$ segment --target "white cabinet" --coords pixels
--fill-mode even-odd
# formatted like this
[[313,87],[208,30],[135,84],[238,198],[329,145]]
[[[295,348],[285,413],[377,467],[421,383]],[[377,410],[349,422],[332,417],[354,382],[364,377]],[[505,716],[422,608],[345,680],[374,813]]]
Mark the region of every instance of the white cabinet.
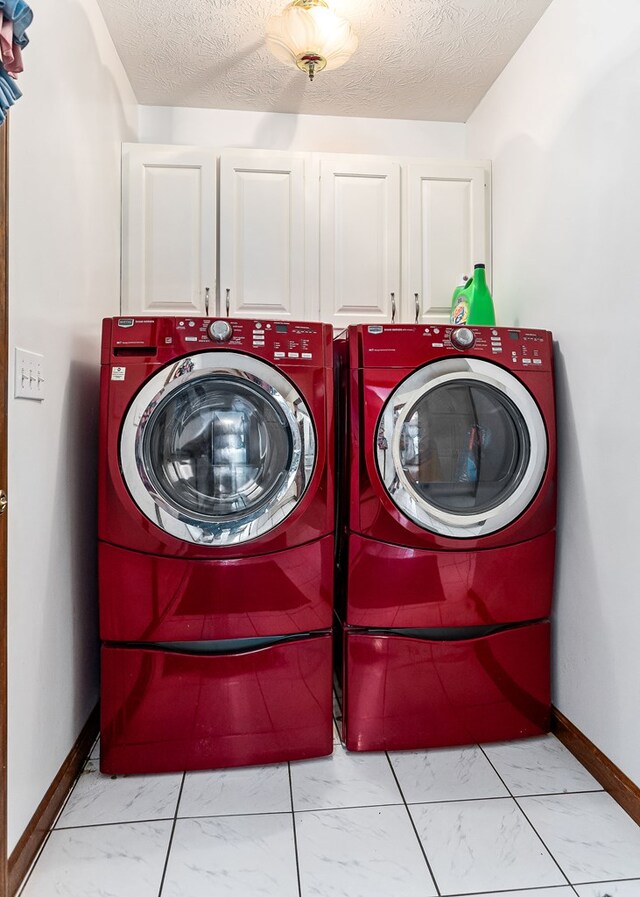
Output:
[[127,314],[205,314],[207,305],[213,306],[216,283],[216,157],[210,150],[188,147],[127,144],[123,148],[123,206],[122,313]]
[[[123,151],[123,257],[122,310],[124,314],[183,314],[327,321],[337,328],[361,322],[443,323],[448,321],[451,295],[462,274],[472,274],[474,263],[485,262],[490,278],[489,213],[489,168],[485,163],[391,159],[386,157],[243,150],[218,151],[204,148],[127,144]],[[217,192],[218,155],[220,159],[219,210]],[[219,221],[219,253],[215,222]]]
[[221,155],[220,172],[220,314],[233,317],[243,316],[284,319],[303,319],[308,316],[305,301],[306,244],[305,239],[305,160],[303,156],[264,152],[226,152]]
[[346,156],[322,158],[320,164],[320,318],[338,327],[361,322],[386,322],[399,319],[401,234],[400,229],[400,164],[383,158]]
[[406,248],[405,285],[402,314],[404,320],[414,322],[448,322],[453,289],[460,283],[462,274],[472,276],[474,263],[488,263],[488,219],[486,198],[488,174],[486,168],[469,164],[450,164],[434,162],[408,165],[405,184],[406,206]]

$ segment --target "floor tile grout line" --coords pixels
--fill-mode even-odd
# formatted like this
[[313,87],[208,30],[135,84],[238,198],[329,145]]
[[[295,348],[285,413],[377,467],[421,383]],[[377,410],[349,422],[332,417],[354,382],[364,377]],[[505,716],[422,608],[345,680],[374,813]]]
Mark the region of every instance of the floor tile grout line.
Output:
[[299,897],[302,897],[302,893],[298,847],[295,811],[294,805],[293,790],[291,767],[291,763],[288,761],[288,769],[291,809],[292,826],[294,842],[294,851],[295,857],[298,888],[298,893]]
[[[470,892],[466,891],[448,895],[445,897],[487,897],[487,894],[496,895],[515,895],[522,893],[533,893],[547,891],[548,890],[558,890],[568,888],[567,884],[562,884],[558,885],[549,885],[519,888],[511,888],[488,892],[486,891],[474,891]],[[568,886],[573,890],[573,885]]]
[[565,878],[568,884],[572,889],[576,893],[572,883],[551,850],[546,843],[529,818],[525,811],[518,802],[518,798],[514,797],[514,801],[543,846],[561,873]]
[[[527,797],[550,796],[561,794],[599,793],[605,790],[601,784],[599,787],[565,791],[561,792],[534,792],[525,794],[515,795],[502,777],[482,744],[478,744],[478,746],[501,780],[510,793],[512,797]],[[581,763],[580,765],[584,770],[585,768]]]
[[570,887],[575,891],[568,877],[551,851],[523,809],[518,802],[518,798],[513,793],[484,749],[481,743],[478,746],[500,780],[508,791],[516,805],[527,821],[533,831]]
[[112,820],[105,822],[89,822],[82,824],[70,825],[57,827],[54,831],[75,831],[83,829],[107,827],[123,825],[133,825],[146,824],[156,822],[171,822],[176,817],[172,816],[156,816],[148,818],[137,819],[133,820],[129,819],[122,819]]
[[483,747],[482,744],[478,743],[477,746],[507,791],[509,796],[513,799],[516,799],[512,792],[507,783],[501,775]]
[[419,834],[402,789],[390,758],[388,752],[385,752],[385,755],[398,789],[402,798],[403,804],[409,818],[410,823],[413,829],[430,875],[438,896],[441,897],[442,893],[440,889],[433,870],[428,858],[426,851]]
[[381,803],[353,805],[345,805],[326,807],[296,808],[294,812],[297,813],[314,813],[335,812],[343,810],[348,810],[374,808],[393,806],[403,806],[403,801],[402,800],[392,803]]
[[175,831],[178,819],[178,811],[186,778],[186,772],[183,772],[182,779],[174,813],[173,822],[168,843],[166,855],[161,877],[158,893],[158,897],[161,897],[164,886]]
[[600,790],[592,792],[557,792],[537,793],[522,795],[514,795],[510,793],[499,795],[479,797],[460,797],[445,799],[418,800],[406,801],[409,806],[415,806],[464,802],[492,801],[513,799],[517,798],[542,797],[554,797],[563,796],[566,794],[583,794],[590,793],[599,794]]
[[[81,824],[58,827],[54,831],[70,831],[88,828],[108,827],[112,826],[146,824],[152,822],[173,821],[174,816],[156,816],[147,818],[133,819],[114,819],[104,822],[89,822]],[[204,819],[249,818],[267,816],[283,816],[291,814],[292,810],[280,810],[276,811],[267,811],[248,813],[212,813],[178,816],[176,821]],[[375,808],[389,806],[403,806],[404,802],[400,801],[396,803],[379,804],[381,803],[342,806],[320,807],[300,809],[294,809],[296,814],[334,812],[344,810]]]

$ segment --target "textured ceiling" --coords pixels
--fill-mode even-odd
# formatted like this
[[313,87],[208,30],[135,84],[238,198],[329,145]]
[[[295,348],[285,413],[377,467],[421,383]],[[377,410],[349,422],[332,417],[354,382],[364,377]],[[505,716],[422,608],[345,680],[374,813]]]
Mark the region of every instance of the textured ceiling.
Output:
[[361,42],[352,59],[340,69],[319,74],[311,84],[304,74],[275,60],[264,45],[265,25],[269,16],[282,10],[288,0],[98,0],[140,104],[464,122],[552,0],[328,0],[335,11],[350,20]]

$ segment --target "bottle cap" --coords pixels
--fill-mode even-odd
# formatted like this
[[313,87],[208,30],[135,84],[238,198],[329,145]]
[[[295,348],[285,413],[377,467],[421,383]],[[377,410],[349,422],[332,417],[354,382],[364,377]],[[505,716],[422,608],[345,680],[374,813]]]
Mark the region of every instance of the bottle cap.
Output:
[[483,263],[479,263],[474,265],[474,269],[476,269],[481,268],[483,269],[487,266]]

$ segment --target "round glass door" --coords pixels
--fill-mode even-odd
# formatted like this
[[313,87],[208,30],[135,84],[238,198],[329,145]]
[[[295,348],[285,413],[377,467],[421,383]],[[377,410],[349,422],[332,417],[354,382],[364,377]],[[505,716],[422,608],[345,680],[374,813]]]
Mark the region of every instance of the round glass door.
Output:
[[262,535],[284,520],[299,502],[309,482],[315,463],[315,436],[308,408],[293,386],[277,370],[253,358],[229,353],[205,353],[155,375],[138,394],[124,421],[121,442],[121,464],[125,480],[137,505],[155,523],[183,540],[219,545],[236,544]]
[[420,526],[437,533],[460,538],[469,538],[493,532],[511,522],[530,504],[538,490],[546,467],[547,447],[546,430],[537,406],[529,393],[514,376],[493,364],[473,359],[451,359],[428,365],[413,374],[392,394],[384,408],[378,425],[376,456],[381,477],[389,495],[399,509]]

